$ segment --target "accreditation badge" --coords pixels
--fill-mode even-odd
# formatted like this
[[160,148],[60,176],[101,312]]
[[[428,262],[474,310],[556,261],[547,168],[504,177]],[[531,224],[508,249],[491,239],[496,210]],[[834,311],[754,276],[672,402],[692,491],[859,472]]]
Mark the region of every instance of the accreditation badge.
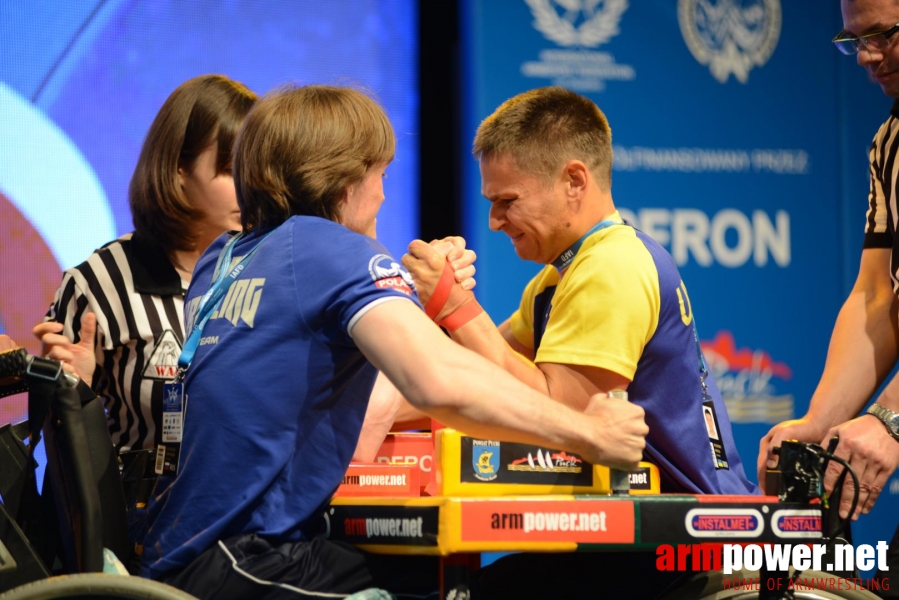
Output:
[[728,470],[729,466],[725,450],[722,436],[720,434],[720,430],[713,400],[709,396],[704,396],[702,407],[704,421],[707,429],[712,456],[716,469],[721,469]]
[[177,474],[180,456],[180,448],[183,434],[184,416],[187,399],[184,393],[184,385],[181,380],[164,383],[162,414],[162,441],[157,447],[156,451],[155,472],[160,475],[173,475]]

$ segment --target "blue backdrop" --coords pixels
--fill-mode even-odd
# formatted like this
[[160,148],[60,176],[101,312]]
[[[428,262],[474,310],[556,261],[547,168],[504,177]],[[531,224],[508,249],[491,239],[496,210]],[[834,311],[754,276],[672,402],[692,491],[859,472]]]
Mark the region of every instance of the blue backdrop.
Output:
[[[760,440],[773,423],[803,414],[823,368],[831,327],[857,273],[867,199],[867,147],[892,104],[851,59],[838,53],[829,41],[842,26],[837,3],[785,2],[778,0],[599,0],[467,0],[462,18],[466,106],[464,147],[469,147],[478,123],[509,97],[533,87],[560,84],[589,96],[606,113],[614,133],[613,197],[622,214],[670,250],[688,287],[705,353],[727,402],[741,456],[753,472]],[[518,292],[540,266],[518,260],[505,234],[488,231],[488,204],[481,196],[477,162],[465,154],[465,234],[478,253],[478,298],[498,323],[518,307]],[[855,529],[860,540],[888,539],[896,522],[899,483],[894,476],[872,516],[864,517]],[[889,534],[877,526],[880,517],[890,524]]]
[[378,220],[380,240],[398,256],[418,233],[418,80],[417,3],[413,0],[337,0],[328,2],[259,0],[197,0],[190,2],[146,0],[73,0],[65,2],[33,2],[29,0],[4,0],[0,5],[0,330],[37,351],[29,330],[42,317],[61,278],[61,270],[83,261],[94,249],[132,229],[126,191],[145,133],[166,96],[185,79],[204,73],[220,73],[242,82],[259,94],[286,83],[348,84],[366,88],[382,102],[398,134],[397,152],[385,183],[386,200]]

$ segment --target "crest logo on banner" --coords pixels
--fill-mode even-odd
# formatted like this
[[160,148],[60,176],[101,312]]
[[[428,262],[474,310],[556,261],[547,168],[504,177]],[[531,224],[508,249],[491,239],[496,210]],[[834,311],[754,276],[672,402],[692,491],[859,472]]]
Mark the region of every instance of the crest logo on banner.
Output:
[[620,33],[619,24],[622,16],[628,7],[628,0],[525,0],[534,18],[533,27],[549,40],[565,49],[544,49],[539,52],[539,60],[524,62],[520,68],[523,76],[538,79],[549,79],[553,85],[561,85],[577,91],[600,91],[605,89],[605,81],[612,80],[629,81],[635,79],[635,71],[631,65],[617,63],[611,53],[588,50],[607,42]]
[[702,342],[701,346],[711,372],[725,402],[730,420],[734,423],[749,423],[758,422],[774,424],[794,418],[794,395],[778,393],[776,380],[787,381],[792,378],[792,370],[787,364],[773,360],[769,353],[760,349],[737,348],[733,334],[728,331],[719,331],[712,342]]
[[709,66],[711,74],[721,83],[726,83],[731,74],[741,83],[747,83],[751,69],[765,64],[773,53],[780,36],[782,20],[780,0],[678,0],[678,20],[683,37],[690,51],[699,63]]
[[546,38],[563,46],[595,47],[604,43],[619,33],[618,26],[621,16],[628,6],[627,0],[524,0],[529,6],[535,19],[534,25]]

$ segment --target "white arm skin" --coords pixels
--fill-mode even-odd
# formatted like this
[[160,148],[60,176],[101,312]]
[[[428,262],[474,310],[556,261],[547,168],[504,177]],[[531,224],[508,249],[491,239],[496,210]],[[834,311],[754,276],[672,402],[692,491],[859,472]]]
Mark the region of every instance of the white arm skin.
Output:
[[378,451],[383,444],[388,434],[405,424],[416,425],[415,421],[429,417],[406,401],[402,395],[383,373],[379,372],[370,398],[359,439],[353,458],[357,462],[372,462],[376,459]]
[[386,374],[412,405],[444,423],[474,436],[560,448],[576,452],[592,462],[625,469],[634,469],[641,458],[647,431],[642,408],[622,400],[617,401],[598,396],[588,403],[584,413],[577,412],[527,387],[510,375],[450,340],[411,302],[395,301],[378,305],[362,316],[352,331],[354,341],[370,361]]
[[[854,518],[863,510],[869,511],[886,480],[899,462],[899,445],[887,435],[885,427],[875,417],[863,416],[852,420],[887,376],[899,357],[899,328],[896,323],[899,304],[890,284],[890,249],[867,249],[862,252],[859,274],[852,291],[840,310],[831,338],[823,374],[810,402],[810,408],[804,417],[778,424],[761,440],[758,464],[760,484],[764,484],[764,469],[776,467],[777,461],[771,449],[787,439],[818,443],[826,447],[832,435],[840,435],[840,442],[835,454],[848,460],[860,479],[860,499]],[[893,379],[877,402],[899,412],[899,383]],[[840,504],[841,516],[846,517],[852,498],[852,482],[847,478]],[[830,492],[841,469],[838,464],[831,462],[825,478],[825,488]]]
[[410,423],[424,419],[430,419],[430,417],[418,409],[413,406],[407,401],[403,399],[396,416],[395,423],[399,424]]
[[[533,351],[524,347],[514,339],[507,321],[499,330],[488,314],[483,312],[452,333],[453,340],[502,368],[533,389],[578,410],[584,410],[595,394],[604,394],[613,389],[626,390],[630,382],[627,378],[602,368],[588,366],[552,363],[535,364]],[[413,276],[423,302],[427,302],[436,287],[446,261],[438,248],[417,240],[409,244],[409,253],[403,257],[403,263]],[[448,300],[437,320],[457,310],[469,302],[475,302],[473,294],[455,282]]]
[[[411,422],[427,416],[407,402],[392,383],[380,371],[371,395],[353,461],[368,462],[374,460],[381,445],[395,423]],[[474,263],[477,255],[471,250],[467,250],[464,238],[455,235],[438,240],[433,240],[428,244],[439,249],[440,253],[445,253],[454,270],[455,280],[466,290],[471,290],[477,285],[474,277],[476,270]]]
[[354,461],[365,462],[372,462],[376,457],[378,451],[392,427],[399,410],[405,402],[400,393],[384,374],[379,372],[370,397],[361,432],[353,458]]
[[449,236],[439,240],[433,240],[428,244],[441,253],[446,255],[446,259],[454,270],[455,281],[460,284],[463,290],[473,290],[477,283],[474,277],[476,270],[474,263],[476,259],[476,253],[472,250],[466,248],[466,240],[459,236]]
[[[511,328],[506,327],[508,338],[494,324],[485,311],[451,334],[454,341],[486,358],[532,388],[579,411],[583,411],[596,393],[604,395],[611,390],[626,390],[631,380],[605,369],[588,366],[552,363],[532,363],[533,351],[519,344],[511,334]],[[511,346],[507,339],[512,339]]]

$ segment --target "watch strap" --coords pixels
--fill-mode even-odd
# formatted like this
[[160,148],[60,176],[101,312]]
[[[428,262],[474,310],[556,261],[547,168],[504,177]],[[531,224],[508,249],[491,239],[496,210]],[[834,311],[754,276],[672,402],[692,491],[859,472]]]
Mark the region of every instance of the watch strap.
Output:
[[868,408],[867,413],[876,417],[882,422],[891,436],[899,442],[899,414],[887,408],[875,403]]

